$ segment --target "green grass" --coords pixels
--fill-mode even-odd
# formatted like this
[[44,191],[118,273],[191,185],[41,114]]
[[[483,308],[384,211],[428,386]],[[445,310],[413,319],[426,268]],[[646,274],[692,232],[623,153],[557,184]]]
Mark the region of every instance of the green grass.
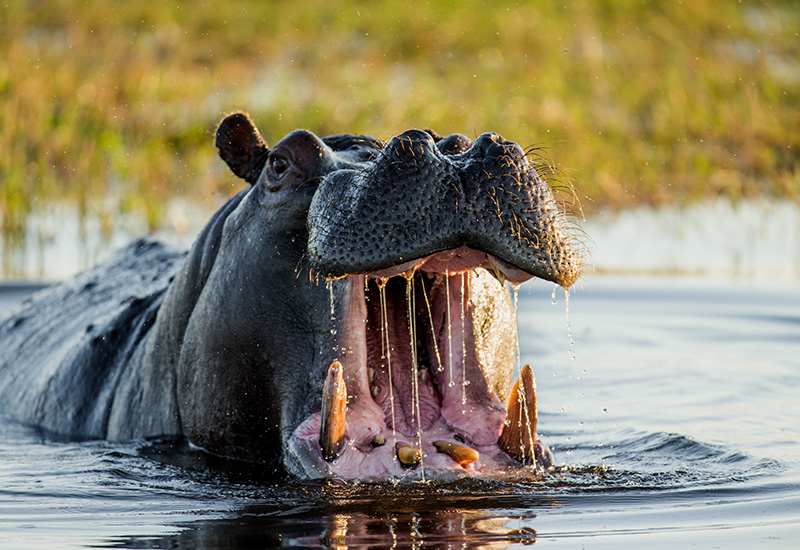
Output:
[[412,126],[475,135],[491,129],[525,146],[542,146],[574,185],[583,210],[692,200],[721,195],[737,198],[763,195],[796,198],[800,192],[800,7],[797,2],[708,1],[522,2],[381,2],[248,2],[241,0],[176,5],[162,1],[113,2],[13,1],[0,9],[0,210],[5,241],[23,232],[27,215],[51,201],[69,201],[81,211],[101,212],[109,228],[120,213],[139,212],[154,230],[164,222],[164,200],[179,195],[204,198],[239,186],[216,157],[212,132],[224,112],[248,109],[271,144],[293,128],[304,127],[319,133],[369,133],[384,139]]

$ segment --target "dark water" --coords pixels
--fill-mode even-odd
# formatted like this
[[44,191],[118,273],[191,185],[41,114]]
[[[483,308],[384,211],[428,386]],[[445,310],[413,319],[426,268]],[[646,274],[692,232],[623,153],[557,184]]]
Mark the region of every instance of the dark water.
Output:
[[[412,485],[373,484],[279,483],[267,480],[258,469],[230,468],[176,442],[156,441],[120,444],[66,441],[11,422],[0,422],[0,548],[102,547],[107,548],[247,548],[291,547],[502,548],[533,544],[581,548],[699,547],[704,548],[800,548],[800,287],[790,285],[779,288],[726,281],[673,278],[628,279],[591,276],[569,298],[571,328],[567,325],[563,290],[552,304],[552,286],[539,282],[520,290],[520,326],[523,361],[534,365],[539,393],[540,430],[555,451],[559,469],[545,476],[529,472],[508,480],[466,480]],[[0,293],[0,309],[14,298],[8,289]]]

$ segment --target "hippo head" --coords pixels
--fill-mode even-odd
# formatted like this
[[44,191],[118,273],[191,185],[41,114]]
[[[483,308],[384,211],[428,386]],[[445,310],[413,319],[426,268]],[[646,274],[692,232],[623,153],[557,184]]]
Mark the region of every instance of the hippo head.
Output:
[[516,315],[509,287],[535,276],[569,288],[579,276],[580,263],[564,218],[548,187],[517,144],[489,132],[473,141],[462,135],[440,136],[431,131],[409,130],[384,144],[369,136],[343,135],[320,138],[308,131],[293,131],[270,149],[245,113],[226,118],[217,131],[217,147],[232,171],[252,185],[227,216],[215,261],[189,324],[178,371],[181,415],[189,439],[210,451],[258,461],[279,455],[285,469],[304,477],[378,478],[431,476],[433,472],[490,474],[527,464],[550,465],[553,456],[536,435],[536,398],[532,370],[526,365],[512,382],[517,356]]

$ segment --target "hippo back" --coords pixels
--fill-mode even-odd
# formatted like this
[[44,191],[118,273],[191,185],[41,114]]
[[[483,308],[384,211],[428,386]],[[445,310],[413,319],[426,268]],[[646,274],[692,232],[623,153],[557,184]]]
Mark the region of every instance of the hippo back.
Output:
[[61,433],[101,438],[105,437],[117,387],[132,374],[126,367],[136,363],[143,351],[142,343],[152,326],[165,292],[186,253],[149,237],[136,240],[101,264],[67,282],[45,289],[0,318],[0,414]]

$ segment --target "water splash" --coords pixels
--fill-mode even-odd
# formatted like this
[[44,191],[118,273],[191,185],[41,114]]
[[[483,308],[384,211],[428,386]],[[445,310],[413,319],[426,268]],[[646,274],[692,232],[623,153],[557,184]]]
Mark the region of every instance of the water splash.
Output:
[[[575,341],[570,314],[570,303],[569,305],[570,293],[568,289],[564,289],[565,299],[565,313],[569,344],[569,352],[571,360],[576,360]],[[557,290],[561,287],[554,285],[551,297],[553,306],[557,304]]]
[[570,356],[573,361],[576,360],[575,346],[575,342],[571,320],[570,316],[569,301],[570,295],[569,290],[565,289],[565,313],[568,333],[569,343],[569,350]]
[[[329,280],[325,282],[329,293],[330,313],[330,320],[335,322],[335,304],[333,288],[333,281]],[[332,329],[332,333],[335,334],[335,329]]]
[[406,294],[406,298],[408,309],[409,333],[411,348],[412,362],[411,369],[412,391],[412,419],[415,415],[417,430],[417,437],[420,453],[420,468],[422,481],[425,482],[425,476],[423,458],[424,454],[423,450],[419,390],[419,380],[417,349],[415,303],[415,293],[413,279],[415,272],[412,272],[411,276],[407,277]]
[[[381,359],[386,361],[387,373],[388,371],[390,409],[392,424],[392,432],[393,440],[396,440],[396,422],[392,376],[391,357],[391,347],[389,338],[388,323],[388,316],[386,302],[386,294],[385,290],[387,279],[382,278],[375,280],[379,290],[381,314]],[[397,461],[396,453],[393,453],[393,461]]]
[[450,299],[450,280],[449,271],[446,269],[445,274],[446,302],[447,305],[446,310],[447,338],[448,342],[448,350],[449,380],[448,387],[454,387],[455,383],[453,379],[453,361],[452,338],[451,324]]
[[462,390],[462,415],[466,415],[465,405],[466,407],[466,387],[468,383],[466,379],[466,357],[465,334],[465,301],[466,297],[465,288],[465,273],[462,272],[461,276],[460,295],[460,310],[461,332],[461,352]]
[[519,318],[518,314],[519,292],[520,284],[512,284],[513,292],[514,317],[515,325],[516,351],[514,368],[517,375],[521,369],[521,347],[519,333]]
[[438,347],[438,341],[433,320],[431,307],[426,290],[424,281],[421,277],[421,284],[423,295],[426,305],[431,331],[431,339],[433,343],[435,356],[437,361],[437,372],[442,372],[444,369]]
[[[536,466],[534,445],[535,441],[535,431],[532,425],[532,419],[530,418],[529,409],[527,405],[527,398],[526,394],[528,389],[521,375],[520,376],[520,390],[518,394],[523,413],[520,417],[520,429],[522,429],[523,423],[527,430],[528,440],[528,448],[530,452],[530,457],[531,463],[534,468]],[[521,439],[520,444],[524,464],[525,461],[525,442]],[[534,386],[535,388],[535,382],[533,382]]]
[[[520,415],[519,422],[517,427],[521,432],[523,427],[523,421],[529,436],[529,447],[532,460],[534,456],[535,430],[533,428],[528,412],[527,403],[527,399],[525,395],[525,388],[522,379],[521,347],[519,333],[518,307],[519,301],[519,284],[512,284],[515,322],[516,353],[515,360],[515,369],[521,386],[518,396],[519,403],[524,411],[524,415]],[[520,441],[521,454],[524,462],[525,454],[525,445],[524,441]],[[535,460],[533,460],[533,465],[535,469]]]

